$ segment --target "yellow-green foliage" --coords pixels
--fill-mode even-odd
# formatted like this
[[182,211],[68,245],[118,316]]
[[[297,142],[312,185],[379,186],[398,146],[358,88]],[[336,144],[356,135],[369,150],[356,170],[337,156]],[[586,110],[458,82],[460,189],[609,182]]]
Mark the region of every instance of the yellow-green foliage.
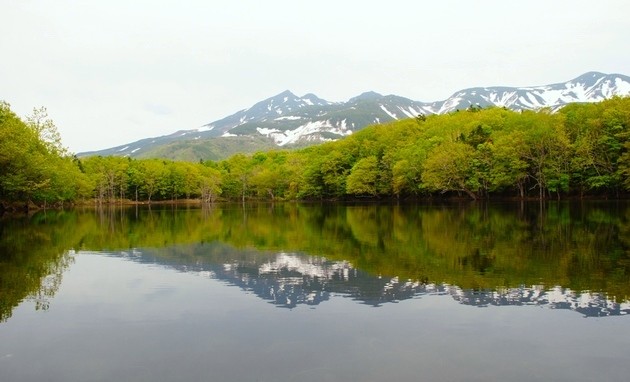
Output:
[[630,190],[630,97],[618,97],[595,104],[571,104],[553,114],[550,110],[516,112],[501,108],[474,109],[371,126],[341,140],[294,151],[268,151],[249,155],[239,154],[219,162],[210,161],[195,163],[155,159],[102,158],[95,157],[72,161],[55,153],[4,105],[0,119],[0,164],[5,172],[0,184],[0,200],[70,200],[91,196],[102,202],[123,199],[146,201],[198,198],[213,202],[219,198],[245,200],[335,199],[353,197],[392,198],[441,195],[477,198],[508,196],[541,198],[588,195],[614,197]]
[[62,146],[54,124],[48,119],[44,109],[36,109],[33,116],[29,118],[27,123],[23,121],[11,111],[8,104],[0,102],[0,202],[19,202],[54,203],[71,201],[84,197],[83,193],[91,188],[86,184],[87,180],[72,157],[68,156]]

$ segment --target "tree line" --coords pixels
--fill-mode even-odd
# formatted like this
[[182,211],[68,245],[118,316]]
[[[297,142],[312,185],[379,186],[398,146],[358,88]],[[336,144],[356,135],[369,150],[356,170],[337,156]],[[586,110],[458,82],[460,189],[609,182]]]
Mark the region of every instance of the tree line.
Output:
[[0,199],[3,203],[32,202],[40,205],[93,200],[99,204],[126,200],[144,202],[163,200],[200,199],[206,202],[221,200],[289,200],[361,198],[416,198],[434,196],[461,196],[474,199],[495,197],[548,198],[595,196],[600,197],[619,197],[630,191],[630,97],[616,97],[597,103],[567,105],[557,112],[546,109],[535,111],[513,111],[503,108],[472,108],[443,115],[424,116],[366,128],[344,139],[293,151],[276,150],[248,155],[238,154],[222,161],[178,162],[160,159],[135,159],[116,157],[78,158],[69,154],[62,146],[53,123],[48,119],[44,109],[38,109],[24,121],[15,115],[6,103],[0,104]]

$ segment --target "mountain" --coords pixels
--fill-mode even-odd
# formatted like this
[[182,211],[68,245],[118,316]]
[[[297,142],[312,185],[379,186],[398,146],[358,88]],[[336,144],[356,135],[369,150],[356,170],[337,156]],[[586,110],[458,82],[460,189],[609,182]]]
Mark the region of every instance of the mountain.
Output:
[[588,72],[570,81],[548,85],[527,87],[476,87],[458,91],[445,100],[433,102],[421,102],[394,95],[384,95],[374,92],[366,92],[350,99],[346,102],[329,102],[310,93],[300,97],[287,90],[277,95],[259,102],[250,107],[196,129],[178,131],[169,135],[146,139],[108,149],[77,154],[81,156],[100,155],[126,156],[143,158],[154,157],[196,161],[200,159],[219,160],[240,151],[246,153],[271,149],[278,146],[291,147],[301,146],[339,139],[372,124],[384,123],[405,118],[412,118],[419,115],[444,114],[474,106],[485,107],[493,106],[504,107],[514,110],[533,110],[547,107],[556,110],[569,103],[580,102],[597,102],[617,95],[624,96],[630,95],[630,77],[618,74],[607,74],[596,72]]
[[491,87],[466,89],[455,93],[441,104],[435,113],[440,114],[447,113],[459,109],[463,109],[473,105],[478,105],[482,107],[494,106],[505,107],[515,110],[532,110],[549,107],[555,110],[569,103],[580,102],[597,102],[618,95],[622,96],[630,95],[630,77],[617,74],[605,74],[597,72],[588,72],[568,82],[542,86],[516,88],[512,87]]

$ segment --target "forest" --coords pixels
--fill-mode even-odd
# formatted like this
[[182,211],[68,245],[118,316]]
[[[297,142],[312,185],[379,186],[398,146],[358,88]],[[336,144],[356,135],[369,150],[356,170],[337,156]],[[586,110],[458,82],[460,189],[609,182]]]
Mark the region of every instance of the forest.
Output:
[[54,124],[48,117],[45,108],[35,109],[32,116],[19,118],[6,103],[0,103],[0,211],[18,205],[47,206],[71,203],[116,203],[195,200],[211,203],[222,200],[333,200],[362,198],[385,199],[393,198],[460,197],[474,199],[497,198],[534,198],[539,199],[581,197],[615,198],[627,196],[630,189],[630,97],[616,97],[599,103],[571,104],[559,110],[515,111],[496,107],[484,109],[473,107],[444,115],[420,116],[387,124],[370,126],[343,139],[297,150],[275,150],[248,155],[238,154],[221,161],[179,162],[161,159],[134,159],[122,157],[91,157],[79,159],[64,148]]

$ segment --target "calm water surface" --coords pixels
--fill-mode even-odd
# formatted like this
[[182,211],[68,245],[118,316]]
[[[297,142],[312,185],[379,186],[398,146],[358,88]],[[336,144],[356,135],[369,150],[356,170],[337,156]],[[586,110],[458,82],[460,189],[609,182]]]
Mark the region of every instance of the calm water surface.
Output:
[[6,218],[0,221],[0,381],[439,381],[627,381],[630,377],[630,228],[630,206],[623,202],[582,203],[458,205],[260,205],[193,208],[112,209],[39,213],[27,218]]

